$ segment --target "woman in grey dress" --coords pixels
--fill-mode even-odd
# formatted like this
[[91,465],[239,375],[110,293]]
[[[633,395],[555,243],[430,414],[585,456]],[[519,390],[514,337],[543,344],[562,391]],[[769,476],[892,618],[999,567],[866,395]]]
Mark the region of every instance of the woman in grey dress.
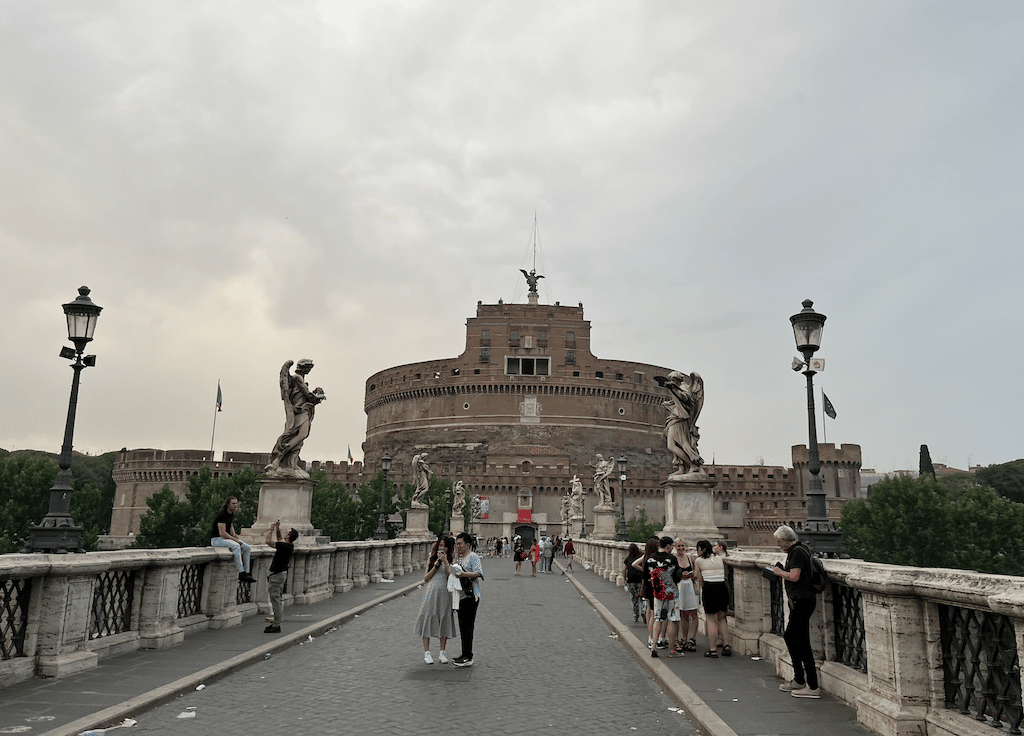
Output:
[[448,639],[457,636],[452,603],[452,596],[447,587],[450,561],[454,552],[454,540],[450,538],[441,538],[433,545],[424,578],[425,586],[423,599],[416,623],[416,631],[422,638],[425,662],[430,665],[434,661],[430,652],[430,638],[439,638],[440,642],[439,662],[445,664],[449,662],[445,650]]

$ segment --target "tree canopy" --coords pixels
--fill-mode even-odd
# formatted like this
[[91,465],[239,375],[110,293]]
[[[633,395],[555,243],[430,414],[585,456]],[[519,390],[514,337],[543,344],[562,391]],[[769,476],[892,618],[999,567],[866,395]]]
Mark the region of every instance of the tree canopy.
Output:
[[1024,458],[979,469],[973,474],[980,482],[994,489],[999,495],[1018,503],[1024,503]]
[[[0,451],[0,553],[18,552],[24,547],[30,526],[39,524],[49,509],[50,490],[59,470],[57,455],[38,451]],[[70,514],[75,523],[83,527],[82,549],[96,550],[99,534],[108,530],[113,497],[114,485],[111,472],[114,452],[99,456],[74,456],[71,469],[73,494],[71,498]]]
[[235,515],[234,524],[237,530],[251,526],[256,516],[260,487],[253,470],[249,468],[215,479],[207,466],[198,473],[188,476],[187,487],[181,500],[166,486],[146,501],[149,510],[140,518],[140,531],[133,546],[147,548],[209,546],[213,521],[227,499],[233,496],[239,499],[239,507]]
[[930,476],[889,478],[872,486],[870,498],[851,501],[842,507],[840,526],[848,552],[853,556],[876,562],[911,566],[952,568],[999,574],[1024,575],[1024,505],[1012,502],[964,474],[938,480]]

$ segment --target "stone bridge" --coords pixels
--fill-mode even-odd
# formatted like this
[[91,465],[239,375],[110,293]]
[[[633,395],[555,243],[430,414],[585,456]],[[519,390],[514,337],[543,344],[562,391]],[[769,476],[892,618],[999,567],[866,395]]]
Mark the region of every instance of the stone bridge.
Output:
[[[833,584],[818,607],[811,625],[824,690],[852,707],[859,722],[876,733],[980,736],[1002,726],[1018,734],[1022,716],[1020,660],[1024,649],[1024,579],[950,570],[897,567],[854,560],[827,560]],[[85,555],[4,555],[0,561],[0,686],[10,686],[38,676],[62,678],[95,668],[102,659],[134,650],[171,648],[206,630],[232,627],[267,608],[266,573],[271,557],[270,548],[253,548],[254,585],[238,583],[231,555],[225,549],[203,548],[102,552]],[[331,543],[297,548],[289,574],[286,602],[292,606],[344,599],[367,586],[424,568],[429,541],[400,540]],[[759,657],[783,677],[791,672],[782,636],[787,613],[782,582],[762,579],[760,568],[782,558],[777,549],[731,552],[727,561],[732,600],[730,623],[736,653]],[[577,541],[577,558],[605,581],[617,582],[627,544],[607,541]]]

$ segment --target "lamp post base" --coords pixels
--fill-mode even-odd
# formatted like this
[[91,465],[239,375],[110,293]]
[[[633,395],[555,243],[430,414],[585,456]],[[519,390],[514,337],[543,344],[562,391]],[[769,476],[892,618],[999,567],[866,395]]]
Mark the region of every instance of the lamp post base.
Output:
[[44,519],[41,525],[30,527],[25,553],[46,553],[63,554],[80,550],[83,531],[83,526],[47,524],[48,519]]

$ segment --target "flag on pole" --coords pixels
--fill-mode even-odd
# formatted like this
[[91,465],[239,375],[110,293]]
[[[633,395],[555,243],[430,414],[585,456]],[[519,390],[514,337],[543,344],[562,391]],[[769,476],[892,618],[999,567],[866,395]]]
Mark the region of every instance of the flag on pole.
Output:
[[217,396],[216,403],[216,408],[218,412],[222,411],[222,393],[220,383],[218,380]]
[[350,444],[348,447],[348,462],[351,463],[353,462],[353,457],[351,451]]
[[836,412],[832,404],[828,398],[827,395],[822,392],[824,411],[827,416],[833,419],[836,419]]

